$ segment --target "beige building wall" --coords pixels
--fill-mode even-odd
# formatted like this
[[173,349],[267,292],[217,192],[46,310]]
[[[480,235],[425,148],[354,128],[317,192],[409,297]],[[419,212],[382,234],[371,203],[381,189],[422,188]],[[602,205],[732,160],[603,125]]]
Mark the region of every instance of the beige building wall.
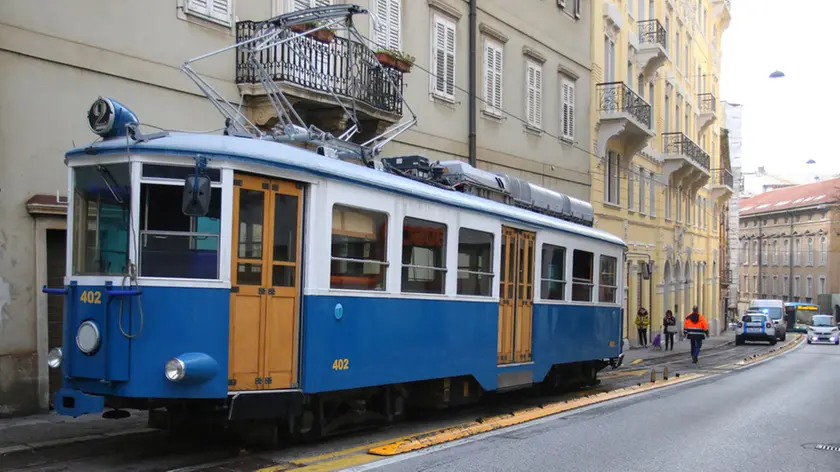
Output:
[[[838,207],[822,209],[809,208],[795,209],[782,212],[740,216],[741,261],[741,291],[740,308],[744,310],[752,299],[767,298],[787,301],[817,303],[819,294],[838,293],[837,276],[840,272],[836,250],[837,246]],[[825,252],[820,242],[825,239]],[[809,241],[814,245],[810,250]]]
[[[179,69],[184,60],[233,43],[235,15],[219,15],[215,20],[185,13],[183,0],[126,0],[107,4],[92,0],[65,2],[31,0],[0,2],[0,415],[24,413],[47,407],[50,388],[44,357],[50,330],[47,321],[47,296],[40,292],[46,281],[47,255],[44,248],[47,229],[61,231],[65,226],[63,201],[67,196],[67,172],[63,160],[67,149],[93,141],[96,137],[87,129],[86,112],[97,96],[112,97],[130,107],[144,123],[169,129],[208,130],[223,127],[223,120],[187,77]],[[225,54],[198,67],[222,93],[232,100],[237,100],[232,54]],[[59,196],[63,202],[52,201],[51,211],[30,214],[25,203],[35,195]],[[270,0],[240,0],[235,3],[244,12],[263,4],[267,13],[270,9]]]

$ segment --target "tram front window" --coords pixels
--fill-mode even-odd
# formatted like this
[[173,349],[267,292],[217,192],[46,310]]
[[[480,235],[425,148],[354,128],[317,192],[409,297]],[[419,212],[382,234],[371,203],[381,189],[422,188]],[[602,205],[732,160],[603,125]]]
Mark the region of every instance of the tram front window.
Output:
[[129,165],[125,163],[79,167],[74,168],[73,221],[73,275],[121,275],[127,273],[128,265],[130,210],[131,195]]

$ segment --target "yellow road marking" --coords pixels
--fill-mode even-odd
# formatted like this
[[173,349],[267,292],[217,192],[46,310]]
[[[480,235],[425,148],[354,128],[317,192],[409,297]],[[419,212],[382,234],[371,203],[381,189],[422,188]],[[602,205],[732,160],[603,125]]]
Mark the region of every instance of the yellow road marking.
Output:
[[640,359],[642,358],[632,361],[631,365],[636,365],[642,362],[644,362],[644,359]]
[[640,370],[622,371],[600,375],[599,378],[604,379],[608,379],[629,376],[637,376],[649,373],[649,369],[638,369]]
[[335,460],[315,464],[295,469],[295,471],[322,472],[334,471],[349,467],[365,464],[381,459],[380,457],[368,454],[360,454],[343,457]]
[[535,420],[544,417],[606,401],[631,395],[703,377],[705,374],[687,374],[680,377],[640,386],[635,386],[592,395],[587,398],[582,398],[550,404],[543,407],[530,408],[510,414],[502,415],[439,430],[429,434],[421,434],[409,439],[395,441],[390,444],[370,449],[369,454],[384,456],[391,456],[417,450],[498,429]]

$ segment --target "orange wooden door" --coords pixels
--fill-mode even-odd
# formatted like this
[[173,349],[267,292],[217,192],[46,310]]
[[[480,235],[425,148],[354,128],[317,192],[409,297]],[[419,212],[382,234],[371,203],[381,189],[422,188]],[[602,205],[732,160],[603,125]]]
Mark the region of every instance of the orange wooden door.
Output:
[[229,355],[229,390],[247,390],[291,388],[297,386],[297,369],[300,268],[302,205],[302,190],[296,183],[236,173],[234,180],[232,274]]
[[264,342],[264,389],[280,389],[297,387],[299,308],[300,265],[302,206],[302,186],[293,182],[275,180],[271,182],[271,191],[270,244],[265,317]]
[[497,361],[498,365],[532,361],[532,330],[534,253],[535,233],[503,226],[502,235],[499,319],[498,330],[498,346]]
[[513,363],[513,337],[515,304],[516,246],[516,230],[503,226],[502,237],[500,279],[500,299],[498,329],[498,346],[497,361],[498,365]]

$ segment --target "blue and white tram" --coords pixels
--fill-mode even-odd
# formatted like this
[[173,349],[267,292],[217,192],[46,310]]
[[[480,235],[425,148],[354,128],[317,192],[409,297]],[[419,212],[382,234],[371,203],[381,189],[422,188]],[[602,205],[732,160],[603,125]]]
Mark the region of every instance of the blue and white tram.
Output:
[[267,420],[306,434],[326,433],[346,410],[366,410],[392,420],[409,405],[441,407],[475,400],[484,392],[571,381],[594,382],[597,371],[622,360],[622,270],[626,246],[619,238],[591,227],[591,206],[577,201],[589,226],[374,169],[275,142],[219,135],[162,133],[158,136],[126,136],[124,124],[138,119],[119,103],[109,100],[117,122],[92,128],[106,139],[68,152],[69,189],[67,272],[64,287],[43,290],[66,297],[63,347],[49,352],[49,367],[62,369],[63,384],[54,401],[59,414],[75,416],[97,412],[120,418],[127,408],[151,409],[153,421],[222,412],[227,420]]

